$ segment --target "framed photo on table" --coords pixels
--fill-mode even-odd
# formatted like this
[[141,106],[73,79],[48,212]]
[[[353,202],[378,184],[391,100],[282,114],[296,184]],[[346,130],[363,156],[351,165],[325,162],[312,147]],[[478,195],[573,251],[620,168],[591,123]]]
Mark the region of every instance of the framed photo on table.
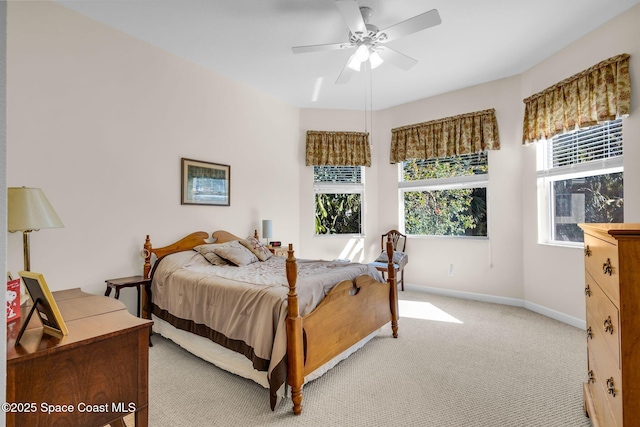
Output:
[[226,165],[182,158],[181,169],[181,204],[185,205],[189,204],[204,205],[230,206],[230,166]]
[[44,329],[43,333],[60,338],[68,334],[68,331],[57,305],[50,290],[42,274],[28,271],[21,271],[19,274],[23,281],[26,289],[32,299],[33,305],[24,323],[16,340],[17,345],[29,322],[30,317],[34,312],[38,314]]

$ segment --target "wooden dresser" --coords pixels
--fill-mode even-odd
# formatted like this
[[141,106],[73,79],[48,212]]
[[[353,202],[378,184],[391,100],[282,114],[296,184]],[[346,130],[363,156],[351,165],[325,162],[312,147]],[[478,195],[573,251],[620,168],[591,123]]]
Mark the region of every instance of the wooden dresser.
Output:
[[118,420],[128,413],[135,412],[135,426],[148,426],[148,366],[149,338],[152,322],[132,316],[120,301],[102,296],[90,295],[77,288],[53,293],[69,333],[61,339],[43,334],[37,315],[33,317],[18,346],[14,346],[21,320],[7,324],[7,387],[6,398],[9,405],[6,416],[7,426],[71,426],[98,427],[108,424],[121,425]]
[[640,425],[640,224],[581,224],[584,234],[586,315],[588,360],[588,379],[583,388],[585,408],[595,427],[628,427]]

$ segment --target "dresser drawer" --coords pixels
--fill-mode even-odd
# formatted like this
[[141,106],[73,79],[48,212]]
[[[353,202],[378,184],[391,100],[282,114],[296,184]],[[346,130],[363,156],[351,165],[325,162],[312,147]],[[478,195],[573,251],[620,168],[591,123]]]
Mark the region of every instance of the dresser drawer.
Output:
[[618,309],[604,293],[598,284],[593,281],[592,277],[587,272],[586,277],[586,317],[588,336],[588,346],[597,358],[609,356],[615,363],[618,370],[620,366],[620,348],[619,315]]
[[616,306],[619,306],[619,273],[618,250],[617,245],[611,243],[587,234],[584,235],[585,244],[585,269],[602,288]]
[[610,357],[598,357],[596,353],[589,350],[588,355],[589,359],[590,379],[587,386],[593,399],[592,406],[596,413],[594,417],[591,413],[590,416],[598,421],[601,426],[610,427],[622,426],[622,392],[620,388],[621,380],[620,371]]
[[[608,408],[605,408],[604,416],[604,425],[609,426],[621,426],[623,423],[623,413],[622,405],[623,399],[621,387],[622,382],[620,370],[612,370],[610,373],[605,370],[600,372],[604,375],[604,381],[606,401],[608,404]],[[610,388],[614,392],[609,392]]]
[[605,426],[604,421],[604,404],[606,399],[602,388],[599,383],[599,371],[596,366],[596,359],[589,349],[588,354],[588,372],[589,380],[584,385],[584,391],[585,409],[586,409],[594,427],[601,427]]

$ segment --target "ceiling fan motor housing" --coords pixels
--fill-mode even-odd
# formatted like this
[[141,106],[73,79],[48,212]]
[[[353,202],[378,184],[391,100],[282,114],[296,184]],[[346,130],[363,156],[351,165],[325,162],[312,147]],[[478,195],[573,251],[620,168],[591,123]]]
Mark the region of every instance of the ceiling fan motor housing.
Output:
[[373,9],[369,7],[363,6],[359,8],[361,14],[364,22],[368,24],[369,20],[373,14]]
[[364,42],[368,42],[372,45],[385,40],[387,35],[383,33],[379,33],[379,30],[377,26],[370,24],[365,24],[367,32],[362,33],[358,32],[354,34],[350,32],[349,35],[349,41],[354,45],[358,45]]

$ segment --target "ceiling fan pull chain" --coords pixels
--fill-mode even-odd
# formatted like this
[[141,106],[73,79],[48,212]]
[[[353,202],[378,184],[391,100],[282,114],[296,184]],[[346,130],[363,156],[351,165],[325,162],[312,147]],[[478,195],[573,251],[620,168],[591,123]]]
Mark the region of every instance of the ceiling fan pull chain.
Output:
[[372,66],[371,68],[371,63],[369,63],[369,126],[372,128],[369,132],[369,144],[370,148],[373,148],[373,70]]

